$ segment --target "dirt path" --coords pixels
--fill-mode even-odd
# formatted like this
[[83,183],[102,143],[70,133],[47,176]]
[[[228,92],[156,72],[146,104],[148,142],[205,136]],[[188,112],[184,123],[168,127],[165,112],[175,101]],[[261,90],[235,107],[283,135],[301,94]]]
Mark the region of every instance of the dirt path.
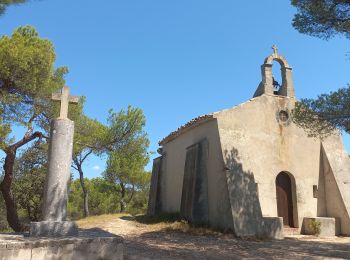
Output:
[[233,238],[231,235],[209,235],[203,236],[193,235],[181,232],[167,231],[165,229],[169,224],[164,223],[152,224],[143,224],[136,221],[132,217],[128,216],[121,217],[114,215],[95,217],[77,222],[81,228],[97,230],[104,232],[112,233],[124,237],[126,246],[125,259],[235,259],[338,259],[350,259],[350,237],[321,239],[308,236],[297,236],[289,237],[284,240],[254,241],[250,241]]

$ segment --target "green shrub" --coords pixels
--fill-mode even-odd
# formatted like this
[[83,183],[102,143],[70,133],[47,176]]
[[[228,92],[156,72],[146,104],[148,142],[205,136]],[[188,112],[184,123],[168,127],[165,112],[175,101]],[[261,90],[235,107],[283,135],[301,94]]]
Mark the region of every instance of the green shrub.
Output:
[[321,222],[315,219],[313,219],[312,221],[311,219],[310,225],[311,229],[312,229],[316,236],[319,236],[321,232]]

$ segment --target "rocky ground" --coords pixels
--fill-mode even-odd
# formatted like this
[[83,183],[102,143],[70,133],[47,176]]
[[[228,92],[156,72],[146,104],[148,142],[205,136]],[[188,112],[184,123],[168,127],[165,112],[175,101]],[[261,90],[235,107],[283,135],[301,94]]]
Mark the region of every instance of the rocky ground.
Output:
[[92,217],[78,221],[78,224],[80,228],[103,233],[107,232],[121,236],[125,239],[125,259],[238,259],[350,259],[350,237],[318,238],[311,236],[290,236],[283,240],[244,240],[235,238],[231,235],[227,235],[209,231],[202,230],[198,232],[191,230],[186,230],[186,227],[180,223],[167,223],[163,222],[148,224],[141,220],[130,216],[112,215],[103,215],[105,216]]

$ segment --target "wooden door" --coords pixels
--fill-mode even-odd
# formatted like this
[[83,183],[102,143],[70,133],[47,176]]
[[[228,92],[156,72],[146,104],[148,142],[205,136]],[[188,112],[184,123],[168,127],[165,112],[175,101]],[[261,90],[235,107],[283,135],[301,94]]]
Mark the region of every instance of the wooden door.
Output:
[[288,174],[284,172],[282,172],[277,176],[276,181],[276,187],[277,203],[278,215],[279,217],[283,217],[283,221],[284,225],[292,227],[294,227],[293,216],[293,208],[292,193],[292,189],[291,180]]
[[202,141],[187,148],[183,182],[181,203],[180,212],[181,216],[185,219],[195,224],[204,224],[208,223],[209,218],[208,201],[207,164],[208,158],[208,143],[206,139],[202,140]]
[[193,201],[195,188],[196,178],[196,174],[198,166],[198,161],[199,145],[198,143],[187,148],[185,165],[183,183],[182,191],[181,204],[180,213],[183,218],[189,221],[192,221],[193,205]]

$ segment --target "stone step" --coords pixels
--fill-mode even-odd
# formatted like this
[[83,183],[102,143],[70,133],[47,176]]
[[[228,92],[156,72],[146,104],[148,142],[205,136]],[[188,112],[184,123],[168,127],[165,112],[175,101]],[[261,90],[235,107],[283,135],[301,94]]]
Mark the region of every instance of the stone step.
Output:
[[300,233],[298,228],[284,227],[284,233],[285,237],[287,235],[296,235],[300,234]]

